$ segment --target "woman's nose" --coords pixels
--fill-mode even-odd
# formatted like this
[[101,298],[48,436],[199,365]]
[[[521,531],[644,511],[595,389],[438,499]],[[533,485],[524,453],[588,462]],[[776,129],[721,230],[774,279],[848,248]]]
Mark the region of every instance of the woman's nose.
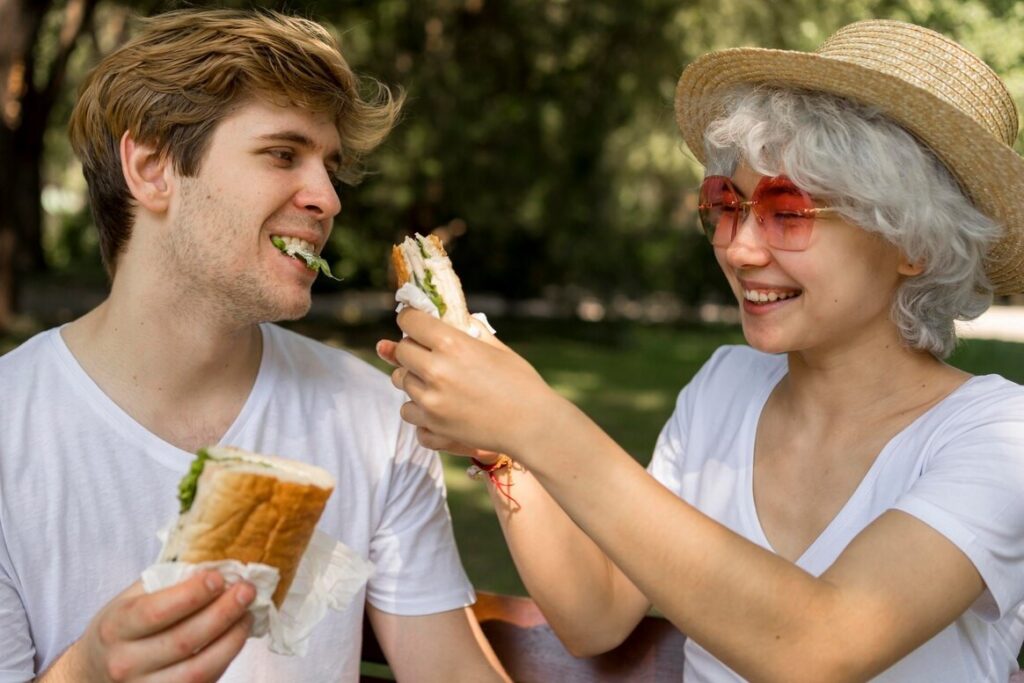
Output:
[[771,253],[766,240],[765,232],[753,210],[748,210],[737,225],[732,240],[726,248],[726,260],[733,267],[738,268],[764,265],[771,260]]

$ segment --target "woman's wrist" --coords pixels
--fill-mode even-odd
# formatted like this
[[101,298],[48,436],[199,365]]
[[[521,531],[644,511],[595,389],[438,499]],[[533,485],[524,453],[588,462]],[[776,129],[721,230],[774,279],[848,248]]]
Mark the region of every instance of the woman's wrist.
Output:
[[551,389],[548,400],[535,403],[533,412],[524,419],[516,432],[516,445],[506,451],[512,459],[530,469],[536,465],[546,464],[552,454],[564,451],[560,444],[565,443],[572,443],[579,431],[582,421],[588,418],[570,401]]

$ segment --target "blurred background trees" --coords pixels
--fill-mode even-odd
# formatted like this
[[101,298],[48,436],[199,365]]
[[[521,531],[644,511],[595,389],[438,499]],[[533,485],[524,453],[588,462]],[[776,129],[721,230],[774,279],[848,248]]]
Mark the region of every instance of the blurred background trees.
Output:
[[[452,256],[469,292],[491,292],[506,298],[669,295],[694,304],[722,297],[723,285],[695,223],[695,190],[701,171],[676,134],[672,108],[674,85],[683,66],[708,49],[744,45],[811,50],[840,25],[860,18],[905,18],[943,31],[983,57],[1006,79],[1017,101],[1024,101],[1024,3],[1006,0],[852,0],[841,4],[798,0],[516,0],[453,0],[307,1],[282,2],[190,2],[191,6],[259,6],[303,14],[332,26],[355,69],[409,92],[403,123],[370,162],[371,174],[361,186],[343,192],[343,208],[326,254],[347,289],[385,288],[387,245],[405,233],[439,231],[450,240]],[[0,330],[9,322],[18,302],[15,285],[31,277],[67,278],[102,285],[103,278],[80,171],[68,147],[65,130],[76,87],[90,66],[132,34],[131,14],[146,15],[180,6],[179,2],[106,0],[0,0]]]

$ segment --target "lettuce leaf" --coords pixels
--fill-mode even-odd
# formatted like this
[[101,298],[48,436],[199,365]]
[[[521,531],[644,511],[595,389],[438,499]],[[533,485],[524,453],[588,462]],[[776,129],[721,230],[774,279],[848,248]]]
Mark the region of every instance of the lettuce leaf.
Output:
[[206,461],[211,458],[205,448],[198,451],[195,459],[191,464],[189,472],[183,477],[179,484],[179,489],[180,513],[185,513],[190,509],[195,498],[198,480],[205,466]]
[[273,245],[285,254],[295,258],[302,259],[310,270],[318,271],[328,277],[337,281],[341,281],[341,278],[335,277],[332,272],[326,260],[316,255],[297,247],[286,245],[283,239],[277,236],[270,238]]

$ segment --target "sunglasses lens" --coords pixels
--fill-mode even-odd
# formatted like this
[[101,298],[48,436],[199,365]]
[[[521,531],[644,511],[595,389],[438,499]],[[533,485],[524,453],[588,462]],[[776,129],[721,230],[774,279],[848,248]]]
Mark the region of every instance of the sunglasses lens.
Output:
[[815,216],[815,203],[810,195],[797,187],[787,177],[780,176],[762,181],[755,193],[754,209],[757,213],[765,230],[766,240],[771,247],[782,250],[797,251],[806,249],[810,242]]
[[725,247],[730,243],[739,221],[739,214],[742,209],[741,201],[730,180],[723,176],[709,176],[702,182],[699,199],[699,214],[702,227],[713,246]]

